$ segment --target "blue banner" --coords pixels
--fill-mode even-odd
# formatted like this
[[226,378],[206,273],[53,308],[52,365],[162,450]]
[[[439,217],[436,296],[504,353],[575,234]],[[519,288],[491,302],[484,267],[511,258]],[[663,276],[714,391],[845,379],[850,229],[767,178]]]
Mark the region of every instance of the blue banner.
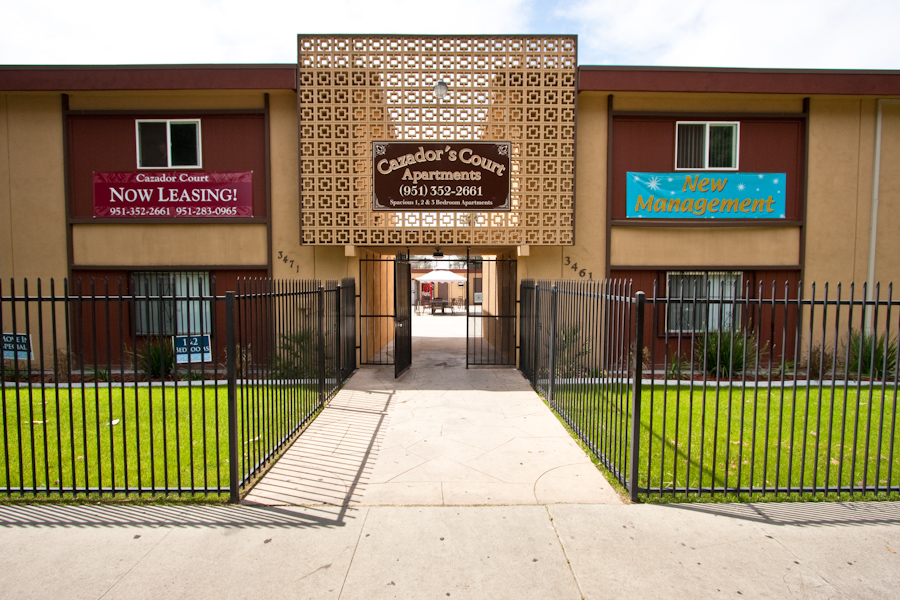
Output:
[[627,218],[681,219],[785,219],[786,173],[685,173],[659,173],[627,172],[626,213]]

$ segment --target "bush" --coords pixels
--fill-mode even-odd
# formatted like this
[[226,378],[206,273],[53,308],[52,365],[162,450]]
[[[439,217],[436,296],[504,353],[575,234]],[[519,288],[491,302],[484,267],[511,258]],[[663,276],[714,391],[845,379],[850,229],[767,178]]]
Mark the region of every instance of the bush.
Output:
[[54,371],[54,378],[56,382],[64,382],[68,380],[68,373],[72,360],[69,352],[63,348],[59,348],[55,350]]
[[876,338],[873,334],[851,330],[848,341],[842,348],[847,361],[847,376],[872,376],[880,378],[895,372],[897,364],[897,338],[888,339],[885,332]]
[[744,371],[748,365],[754,361],[757,353],[758,345],[754,334],[742,330],[730,331],[709,332],[696,338],[694,348],[694,358],[700,369],[711,376],[730,377],[736,372]]
[[174,372],[175,366],[175,355],[171,340],[167,339],[158,340],[154,339],[149,341],[137,351],[137,356],[136,367],[146,375],[149,379],[165,379]]
[[669,361],[666,376],[667,379],[672,380],[681,380],[684,376],[684,371],[690,367],[689,361],[683,360],[680,350],[672,355]]
[[314,378],[318,376],[318,342],[316,333],[312,328],[298,332],[282,335],[278,351],[273,361],[273,374],[277,377],[291,379]]
[[[571,327],[560,329],[556,332],[555,341],[556,375],[562,377],[571,377],[580,375],[586,369],[582,359],[590,354],[590,348],[586,340],[582,338],[579,326],[575,325]],[[633,362],[629,360],[629,364],[625,367],[629,369]],[[549,349],[549,343],[545,346]]]
[[834,363],[834,354],[831,348],[823,344],[819,343],[814,345],[808,353],[805,366],[808,379],[817,380],[821,380],[827,375],[832,373]]

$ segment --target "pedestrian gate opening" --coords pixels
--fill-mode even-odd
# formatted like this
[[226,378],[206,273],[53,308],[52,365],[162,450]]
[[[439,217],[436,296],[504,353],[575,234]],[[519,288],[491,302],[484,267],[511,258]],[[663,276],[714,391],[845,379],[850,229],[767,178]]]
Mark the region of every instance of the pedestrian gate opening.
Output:
[[[403,374],[412,364],[413,313],[441,317],[465,316],[466,336],[466,367],[491,365],[516,366],[517,261],[491,256],[468,256],[455,260],[454,270],[464,277],[464,282],[434,284],[427,289],[415,278],[424,274],[425,265],[435,269],[451,268],[450,259],[411,261],[407,254],[394,257],[369,257],[360,259],[359,363],[365,365],[395,365],[395,378]],[[438,292],[445,297],[435,300]]]

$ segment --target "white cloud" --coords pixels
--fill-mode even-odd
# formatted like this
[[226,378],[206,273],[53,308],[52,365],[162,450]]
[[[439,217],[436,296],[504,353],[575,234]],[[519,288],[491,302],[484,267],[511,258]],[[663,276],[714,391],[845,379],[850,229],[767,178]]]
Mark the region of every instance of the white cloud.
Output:
[[6,9],[0,27],[0,64],[250,63],[257,62],[291,63],[297,60],[296,38],[299,33],[338,33],[455,34],[520,33],[526,30],[531,13],[528,0],[457,0],[452,3],[410,0],[327,0],[323,2],[287,2],[279,0],[199,0],[159,0],[149,3],[102,0],[78,3],[51,0],[43,3],[18,2]]
[[628,4],[606,0],[584,0],[556,10],[559,19],[579,24],[579,63],[641,65],[820,68],[900,68],[900,49],[892,42],[900,16],[900,5],[884,0],[870,1],[863,7],[849,0],[756,0],[752,2],[735,2],[716,0],[685,0],[677,3],[663,0],[634,0]]
[[246,63],[251,62],[293,63],[296,59],[296,36],[300,33],[497,34],[578,33],[580,64],[900,69],[900,46],[893,41],[900,18],[900,4],[885,0],[871,0],[863,5],[849,0],[756,0],[749,2],[718,0],[581,0],[576,2],[529,0],[457,0],[453,3],[417,0],[335,0],[296,2],[277,0],[155,0],[151,3],[93,0],[82,2],[51,0],[43,2],[10,2],[0,21],[0,64]]

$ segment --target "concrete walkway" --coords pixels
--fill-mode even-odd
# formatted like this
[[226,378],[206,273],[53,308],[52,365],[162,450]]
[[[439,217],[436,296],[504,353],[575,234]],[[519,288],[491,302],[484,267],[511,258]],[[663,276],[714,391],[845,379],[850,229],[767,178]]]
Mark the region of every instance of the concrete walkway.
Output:
[[893,598],[900,596],[900,503],[705,505],[627,505],[620,500],[516,370],[463,368],[456,316],[430,323],[414,324],[414,331],[438,331],[447,338],[414,338],[414,367],[396,382],[390,368],[362,368],[296,444],[238,506],[0,506],[0,594],[4,598],[308,598],[312,599],[445,598]]
[[416,317],[412,328],[432,335],[413,337],[413,368],[395,381],[393,367],[363,368],[355,374],[308,429],[246,497],[246,504],[278,506],[311,506],[329,515],[334,507],[352,510],[359,506],[423,506],[534,505],[561,503],[621,503],[620,499],[594,465],[516,369],[465,369],[465,316],[439,315]]

